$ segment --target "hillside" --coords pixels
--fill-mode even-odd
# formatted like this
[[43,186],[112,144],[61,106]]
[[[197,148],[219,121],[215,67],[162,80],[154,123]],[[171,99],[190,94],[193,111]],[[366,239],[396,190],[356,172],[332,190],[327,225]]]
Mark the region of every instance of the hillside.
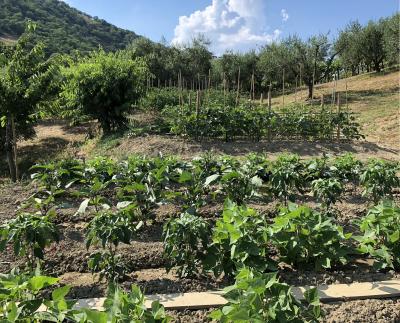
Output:
[[36,36],[38,40],[42,40],[46,45],[46,50],[48,54],[57,52],[68,53],[74,50],[87,51],[97,49],[100,45],[106,50],[114,50],[123,48],[134,39],[140,37],[133,32],[119,28],[100,19],[88,15],[71,7],[63,1],[55,0],[0,0],[0,41],[11,43],[14,40],[24,31],[26,21],[30,19],[38,24],[37,34]]
[[[339,93],[341,105],[344,110],[347,106],[352,111],[357,113],[357,118],[362,127],[362,132],[368,141],[382,144],[388,147],[400,149],[400,96],[399,71],[387,71],[378,73],[369,73],[343,79],[338,81],[336,85],[336,92]],[[320,100],[323,94],[325,103],[331,102],[334,82],[316,85],[314,98]],[[285,103],[296,102],[305,102],[308,94],[308,89],[303,87],[295,94],[293,92],[285,96]],[[277,96],[272,99],[272,106],[276,108],[282,105],[282,96]],[[347,85],[347,103],[346,100],[346,83]]]

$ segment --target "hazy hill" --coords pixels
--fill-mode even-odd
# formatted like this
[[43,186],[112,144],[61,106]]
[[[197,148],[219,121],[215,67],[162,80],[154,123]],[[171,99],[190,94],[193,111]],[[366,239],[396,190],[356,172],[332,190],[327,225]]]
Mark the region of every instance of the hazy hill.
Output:
[[18,38],[24,30],[26,21],[29,19],[38,23],[37,38],[45,42],[47,53],[62,52],[68,53],[76,49],[83,51],[88,51],[93,49],[97,49],[100,45],[106,50],[114,50],[123,48],[131,41],[139,36],[133,32],[119,28],[103,20],[96,17],[92,17],[82,12],[71,7],[63,1],[57,0],[0,0],[0,41],[8,43]]

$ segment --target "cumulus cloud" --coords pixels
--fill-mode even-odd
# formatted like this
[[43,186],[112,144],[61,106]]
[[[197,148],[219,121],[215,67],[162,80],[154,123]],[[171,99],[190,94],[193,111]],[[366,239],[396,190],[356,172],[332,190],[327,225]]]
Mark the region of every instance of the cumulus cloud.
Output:
[[289,19],[289,15],[286,10],[287,9],[282,9],[281,12],[282,21],[285,22]]
[[263,45],[279,38],[281,31],[277,29],[271,32],[267,32],[266,23],[266,9],[264,0],[212,0],[211,4],[202,10],[195,11],[191,15],[179,17],[179,22],[175,29],[172,44],[176,45],[183,44],[190,42],[192,38],[199,34],[204,34],[211,42],[212,49],[217,56],[228,50],[241,51]]

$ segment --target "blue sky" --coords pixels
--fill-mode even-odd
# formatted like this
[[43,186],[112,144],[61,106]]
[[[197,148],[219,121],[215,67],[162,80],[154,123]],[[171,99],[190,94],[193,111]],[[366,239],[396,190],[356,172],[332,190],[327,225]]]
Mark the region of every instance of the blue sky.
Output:
[[163,35],[169,43],[178,44],[188,42],[195,34],[204,33],[212,42],[212,50],[218,54],[228,49],[237,50],[245,50],[258,47],[291,34],[296,34],[303,38],[314,34],[330,32],[331,37],[335,36],[342,27],[351,20],[357,19],[365,24],[368,20],[388,16],[399,10],[397,0],[336,0],[332,1],[314,0],[283,0],[279,1],[265,0],[64,0],[70,5],[93,16],[97,16],[119,27],[125,28],[156,41],[160,40]]

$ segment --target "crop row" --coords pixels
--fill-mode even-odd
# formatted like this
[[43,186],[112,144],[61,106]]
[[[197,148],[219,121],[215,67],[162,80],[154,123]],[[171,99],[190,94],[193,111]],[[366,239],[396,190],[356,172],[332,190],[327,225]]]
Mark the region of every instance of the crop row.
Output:
[[200,140],[206,138],[222,138],[228,142],[237,138],[247,138],[257,141],[264,139],[272,140],[277,139],[302,139],[313,140],[356,139],[362,138],[359,125],[355,119],[355,115],[347,110],[337,111],[337,107],[327,105],[316,108],[299,104],[291,104],[279,110],[271,110],[265,106],[246,101],[236,102],[236,95],[232,92],[226,92],[215,90],[210,90],[201,95],[192,91],[184,91],[184,93],[170,89],[157,89],[148,93],[140,103],[141,109],[154,109],[162,112],[165,124],[172,133],[186,136]]
[[[332,159],[325,157],[304,161],[295,155],[281,155],[273,162],[260,155],[251,155],[241,161],[228,157],[214,158],[210,153],[189,162],[163,157],[149,158],[134,156],[123,162],[115,162],[111,159],[99,158],[90,161],[66,160],[34,167],[33,179],[39,186],[37,192],[25,202],[19,210],[16,218],[3,224],[0,229],[2,250],[12,243],[15,255],[26,258],[26,269],[31,272],[43,263],[45,249],[60,239],[55,220],[59,209],[65,206],[65,197],[72,197],[83,200],[77,212],[91,214],[91,219],[86,228],[86,244],[96,248],[87,261],[89,268],[115,285],[125,277],[126,269],[118,253],[118,245],[132,243],[140,230],[154,215],[154,211],[160,203],[173,203],[181,207],[182,214],[166,222],[163,229],[164,255],[168,262],[167,269],[176,268],[179,276],[213,275],[233,278],[236,274],[236,283],[231,289],[232,304],[228,308],[212,313],[213,318],[223,321],[240,314],[243,306],[253,308],[246,295],[250,292],[253,302],[255,296],[251,291],[255,284],[262,283],[264,287],[258,290],[256,298],[263,301],[268,294],[267,304],[256,303],[267,313],[274,309],[285,318],[300,314],[313,319],[320,316],[318,301],[312,292],[306,297],[315,305],[305,306],[297,302],[291,294],[289,286],[279,283],[273,274],[264,273],[276,270],[278,260],[295,266],[313,265],[318,268],[345,264],[353,253],[367,254],[375,258],[377,268],[399,268],[400,209],[391,201],[381,202],[355,223],[362,235],[353,236],[334,222],[335,210],[332,206],[344,190],[344,185],[361,185],[365,195],[375,202],[390,196],[399,185],[398,164],[379,160],[372,160],[362,163],[349,154]],[[286,206],[281,207],[272,224],[263,215],[244,205],[252,199],[266,201],[274,197],[279,198]],[[214,201],[225,200],[223,213],[215,220],[206,220],[196,212],[200,207]],[[288,203],[297,194],[312,191],[321,204],[318,211]],[[127,311],[140,308],[140,291],[134,290],[129,294],[119,291],[117,297],[122,297],[129,305]],[[55,293],[53,301],[43,300],[34,304],[54,304],[60,300],[60,312],[70,310],[62,301],[67,289]],[[14,315],[19,307],[12,297],[4,296],[7,315]],[[283,308],[278,307],[282,293],[289,305]],[[22,276],[11,274],[2,280],[20,280]],[[38,280],[43,278],[30,278],[24,283],[26,288],[33,288],[31,279]],[[90,322],[87,312],[81,312],[82,322]],[[141,315],[155,318],[142,307]],[[155,305],[156,312],[163,313],[160,306]],[[276,250],[279,257],[272,255],[270,250]],[[9,284],[0,281],[0,285],[10,288]],[[21,292],[14,298],[21,301]],[[131,297],[137,301],[133,307]]]

